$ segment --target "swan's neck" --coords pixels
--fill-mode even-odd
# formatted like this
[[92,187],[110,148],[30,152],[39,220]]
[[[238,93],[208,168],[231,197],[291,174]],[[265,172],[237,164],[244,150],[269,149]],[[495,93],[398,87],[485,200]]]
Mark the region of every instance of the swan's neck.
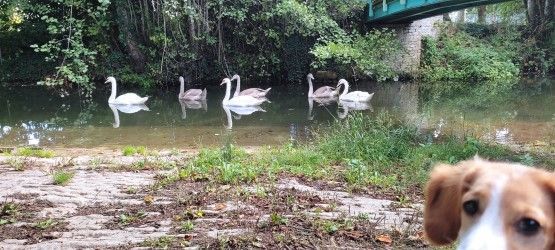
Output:
[[310,98],[309,96],[308,101],[309,105],[309,109],[307,117],[308,120],[313,120],[312,114],[313,106],[313,102],[314,102],[313,98]]
[[222,102],[224,105],[229,101],[231,89],[231,84],[230,82],[226,82],[226,93]]
[[231,115],[230,109],[224,106],[225,107],[223,107],[227,117],[227,127],[225,128],[229,129],[232,129],[233,124]]
[[341,95],[342,96],[346,95],[348,93],[349,85],[348,83],[344,83],[344,89]]
[[233,96],[234,97],[238,96],[240,92],[240,86],[241,80],[239,76],[237,78],[237,86]]
[[113,80],[111,82],[111,94],[109,98],[109,102],[111,102],[115,100],[116,96],[117,89],[116,82],[117,81]]
[[307,78],[309,85],[308,97],[311,98],[309,97],[313,97],[313,84],[311,78]]
[[119,117],[119,113],[116,107],[112,105],[109,105],[109,106],[113,113],[114,118],[114,122],[113,126],[117,128],[118,126],[119,128],[120,122]]
[[184,81],[182,80],[180,80],[180,92],[178,93],[183,94],[184,92]]
[[182,119],[186,119],[186,104],[181,102],[180,103],[180,104],[182,112]]

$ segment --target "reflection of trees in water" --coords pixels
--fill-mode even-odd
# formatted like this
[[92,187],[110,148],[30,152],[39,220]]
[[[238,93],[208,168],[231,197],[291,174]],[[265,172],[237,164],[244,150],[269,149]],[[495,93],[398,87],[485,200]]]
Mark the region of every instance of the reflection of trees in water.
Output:
[[1,134],[0,138],[7,138],[17,144],[23,143],[27,145],[38,145],[45,142],[52,142],[56,139],[52,136],[51,132],[56,132],[63,131],[64,128],[55,124],[48,122],[37,122],[31,121],[25,122],[17,126],[2,126]]
[[72,122],[71,119],[63,115],[71,113],[71,105],[61,105],[54,116],[48,119],[41,121],[19,121],[6,125],[0,125],[0,138],[6,138],[16,144],[37,145],[43,144],[47,142],[53,143],[56,139],[52,132],[62,132],[66,126],[81,126],[89,124],[94,117],[94,113],[99,105],[91,101],[86,101],[81,103],[82,110]]
[[90,101],[86,101],[85,103],[84,101],[81,111],[76,119],[73,123],[74,126],[81,126],[89,124],[90,122],[94,117],[93,113],[97,110],[98,106],[98,104],[94,102]]
[[373,98],[372,104],[373,103],[383,107],[387,107],[392,110],[400,119],[410,124],[415,124],[419,129],[426,125],[426,119],[422,115],[418,113],[419,107],[419,84],[403,83],[392,83],[385,85],[377,85],[376,94]]
[[12,127],[10,126],[4,126],[0,125],[0,139],[4,137],[5,136],[6,136],[12,131]]
[[[552,122],[554,97],[553,91],[541,80],[536,83],[526,83],[507,88],[492,88],[486,85],[473,88],[455,95],[447,96],[422,103],[422,114],[427,116],[431,124],[430,128],[436,129],[435,133],[448,134],[459,136],[473,135],[502,144],[509,144],[520,143],[543,137],[551,137],[545,132],[549,130],[550,119]],[[534,126],[534,132],[530,132],[530,126]]]

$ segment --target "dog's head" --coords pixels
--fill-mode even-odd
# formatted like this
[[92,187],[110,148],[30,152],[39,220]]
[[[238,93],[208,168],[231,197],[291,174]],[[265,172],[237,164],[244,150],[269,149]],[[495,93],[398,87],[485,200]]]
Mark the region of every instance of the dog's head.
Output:
[[542,170],[532,168],[517,164],[493,162],[485,161],[477,157],[472,160],[462,162],[455,166],[445,165],[439,165],[433,171],[425,191],[424,227],[428,239],[433,243],[439,245],[449,244],[460,239],[459,249],[555,249],[555,175]]

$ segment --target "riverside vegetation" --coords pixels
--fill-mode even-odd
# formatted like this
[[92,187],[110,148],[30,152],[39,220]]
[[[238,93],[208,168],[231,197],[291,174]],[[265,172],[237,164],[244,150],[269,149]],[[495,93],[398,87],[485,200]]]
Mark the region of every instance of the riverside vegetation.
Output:
[[[403,52],[391,30],[367,28],[364,21],[366,0],[333,1],[323,0],[304,2],[294,0],[278,1],[191,1],[163,0],[130,2],[121,0],[50,0],[40,2],[9,0],[0,3],[0,68],[4,73],[0,77],[2,84],[27,84],[36,82],[62,90],[61,95],[76,92],[90,96],[98,81],[109,75],[117,76],[124,83],[146,88],[158,87],[165,82],[174,82],[178,75],[189,75],[196,81],[207,80],[239,72],[249,78],[267,80],[271,78],[286,79],[280,82],[300,82],[309,70],[334,70],[344,77],[353,75],[358,78],[369,78],[380,81],[396,78],[398,74],[390,66],[395,54]],[[553,0],[534,0],[524,4],[518,1],[487,6],[487,14],[499,21],[494,24],[484,24],[453,28],[450,24],[436,41],[430,39],[425,42],[426,50],[421,75],[424,80],[440,80],[450,79],[471,81],[505,79],[526,74],[542,75],[553,71],[553,15],[547,7],[544,13],[535,13],[539,6],[551,6]],[[514,18],[523,20],[515,25]]]
[[354,115],[343,121],[334,122],[330,127],[314,131],[315,139],[307,144],[288,144],[284,146],[264,148],[254,153],[248,153],[228,142],[221,149],[204,149],[190,162],[179,169],[178,176],[168,176],[166,180],[211,180],[219,184],[255,183],[261,181],[274,180],[283,174],[291,175],[312,180],[328,180],[344,182],[354,189],[371,186],[382,192],[392,192],[401,194],[409,190],[420,190],[427,179],[428,173],[433,165],[439,162],[454,163],[476,155],[493,160],[507,160],[554,168],[553,161],[547,157],[532,156],[528,153],[516,153],[505,147],[480,141],[470,135],[464,138],[448,137],[435,141],[417,132],[416,128],[402,123],[385,112],[374,118],[370,118],[362,115]]

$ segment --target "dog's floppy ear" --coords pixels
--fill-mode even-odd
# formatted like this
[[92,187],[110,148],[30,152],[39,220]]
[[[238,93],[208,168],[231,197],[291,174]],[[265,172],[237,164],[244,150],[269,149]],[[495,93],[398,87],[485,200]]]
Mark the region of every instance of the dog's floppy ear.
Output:
[[[547,191],[551,196],[551,200],[553,205],[554,212],[555,210],[555,173],[552,173],[542,172],[541,175],[543,182]],[[546,249],[555,250],[555,242],[552,241],[551,245]],[[551,239],[555,239],[555,231],[552,236],[553,238]],[[554,222],[555,225],[555,218],[551,218]]]
[[459,230],[461,225],[461,196],[464,170],[463,166],[438,165],[433,170],[425,190],[424,227],[425,233],[428,239],[433,243],[439,245],[443,245],[452,243],[457,239]]

